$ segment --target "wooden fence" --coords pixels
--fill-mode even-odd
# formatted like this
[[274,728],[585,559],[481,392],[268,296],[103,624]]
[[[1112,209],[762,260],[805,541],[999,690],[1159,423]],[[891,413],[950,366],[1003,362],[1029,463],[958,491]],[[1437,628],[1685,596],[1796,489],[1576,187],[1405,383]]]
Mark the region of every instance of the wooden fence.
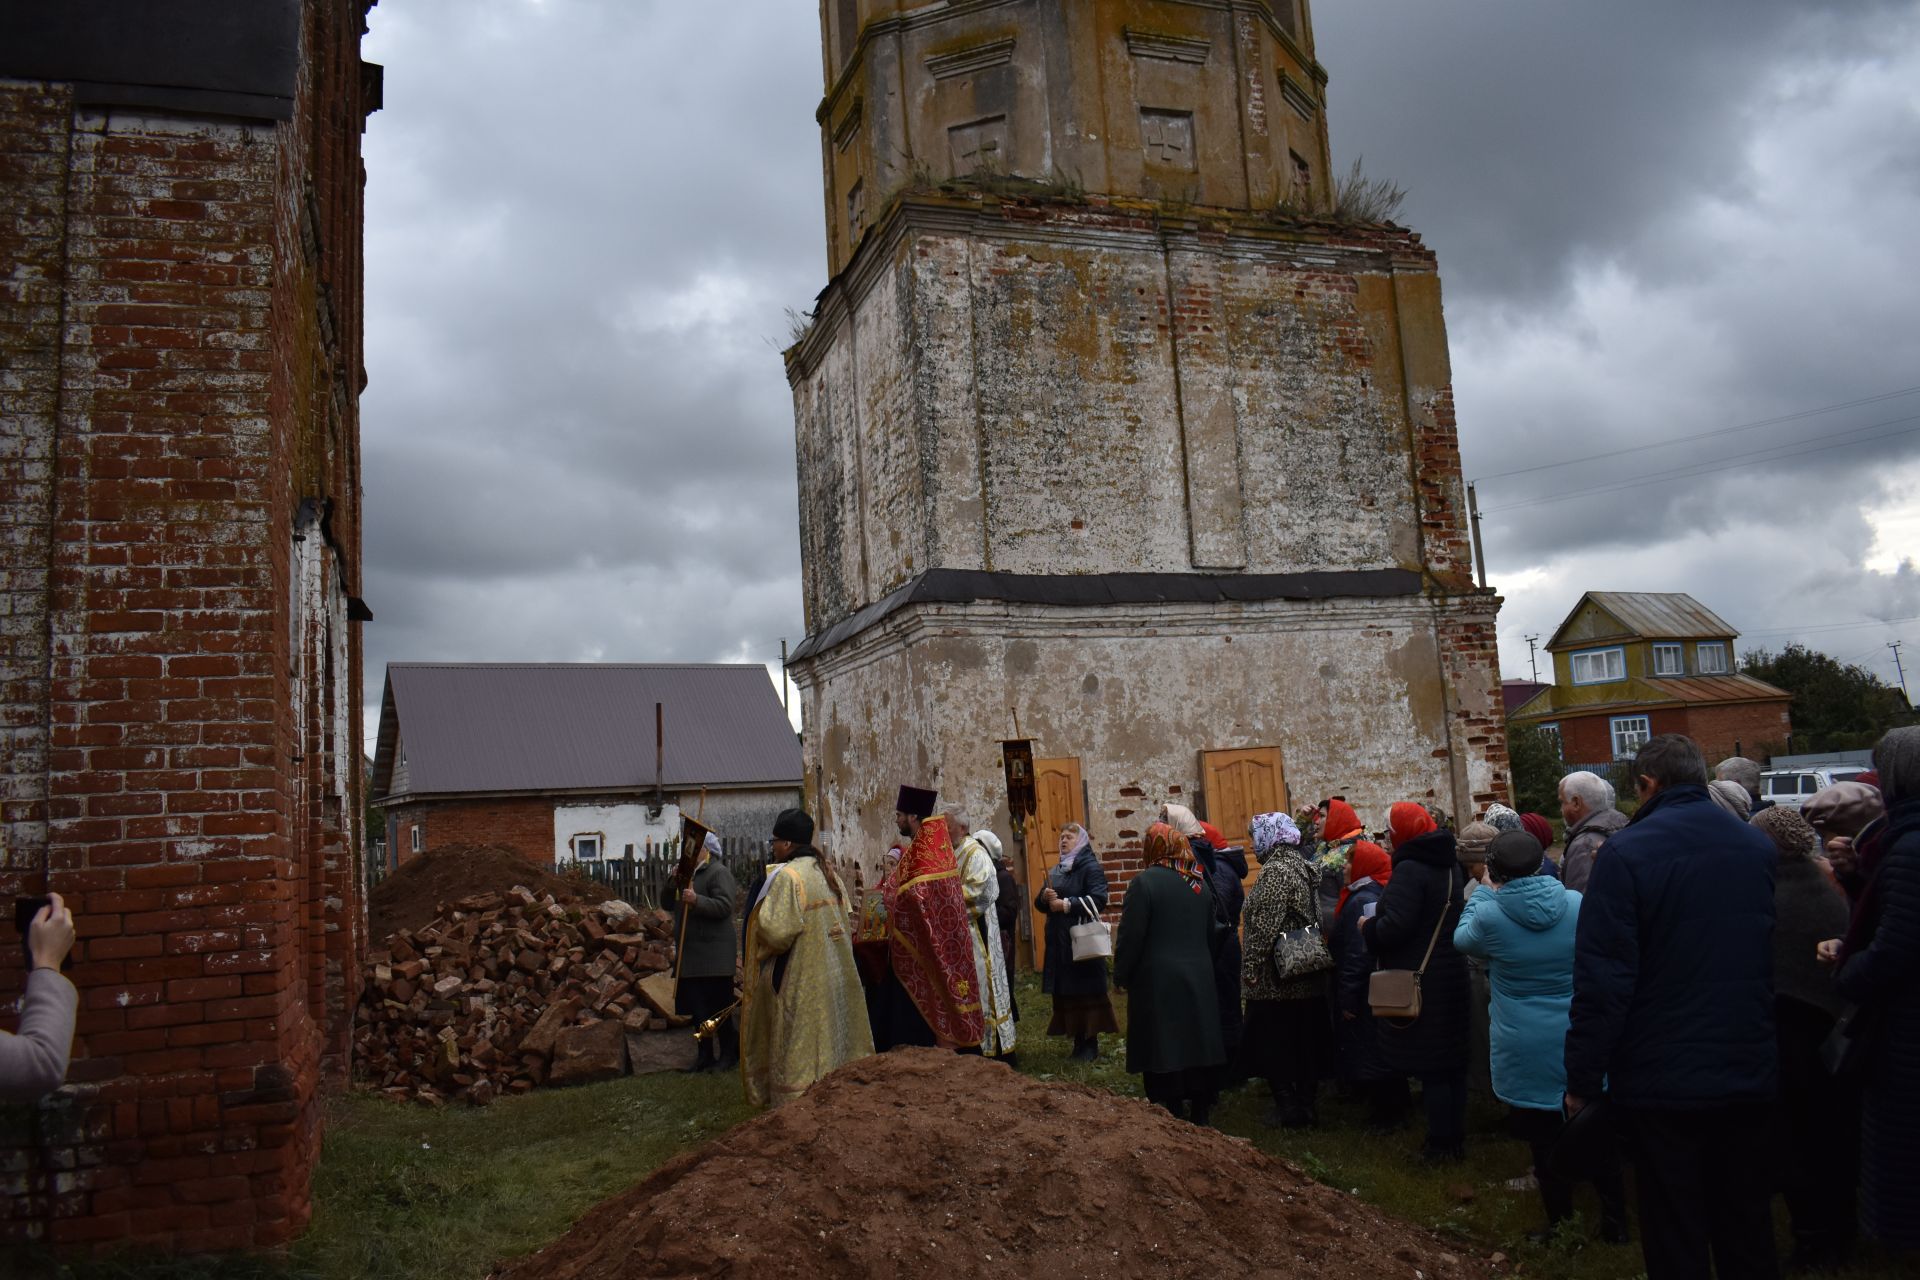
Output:
[[[680,855],[678,838],[662,842],[646,841],[632,859],[614,858],[565,864],[564,869],[580,872],[608,889],[610,895],[639,907],[654,908],[668,907],[671,894],[670,881]],[[767,841],[740,837],[723,838],[720,859],[733,876],[743,896],[759,872],[769,858]]]

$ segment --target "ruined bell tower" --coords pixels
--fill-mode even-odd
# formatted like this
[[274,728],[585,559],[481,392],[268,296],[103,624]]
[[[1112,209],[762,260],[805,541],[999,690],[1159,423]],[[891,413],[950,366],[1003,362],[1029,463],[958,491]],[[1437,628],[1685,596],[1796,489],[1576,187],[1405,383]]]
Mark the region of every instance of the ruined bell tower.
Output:
[[[1246,806],[1344,793],[1377,828],[1392,800],[1418,798],[1459,814],[1503,795],[1506,763],[1493,628],[1498,600],[1472,583],[1437,264],[1415,234],[1339,207],[1307,0],[972,0],[932,6],[895,0],[822,0],[825,93],[819,109],[830,281],[785,363],[794,395],[807,635],[791,667],[805,697],[808,783],[829,850],[867,862],[885,846],[895,783],[925,782],[1006,835],[998,740],[1014,735],[1010,707],[1043,759],[1072,759],[1080,795],[1059,794],[1104,852],[1134,846],[1159,799],[1189,798],[1224,827]],[[1266,780],[1249,792],[1218,762],[1251,752]]]

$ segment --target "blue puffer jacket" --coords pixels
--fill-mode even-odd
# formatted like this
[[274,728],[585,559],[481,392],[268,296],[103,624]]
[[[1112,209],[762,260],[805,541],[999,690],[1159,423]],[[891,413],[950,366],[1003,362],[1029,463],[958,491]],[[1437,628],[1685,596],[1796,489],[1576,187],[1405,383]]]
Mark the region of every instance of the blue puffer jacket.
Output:
[[1583,1099],[1597,1097],[1605,1078],[1611,1095],[1624,1105],[1656,1109],[1702,1109],[1773,1098],[1777,1081],[1772,969],[1774,869],[1777,853],[1765,834],[1719,809],[1702,786],[1680,785],[1661,790],[1607,841],[1605,855],[1595,861],[1577,924],[1573,1000],[1564,1057],[1569,1091]]
[[1582,896],[1544,873],[1507,882],[1496,891],[1481,887],[1468,899],[1454,934],[1454,946],[1462,953],[1488,961],[1491,990],[1491,1078],[1495,1095],[1514,1107],[1557,1112],[1566,1089],[1563,1054],[1573,987],[1574,943]]

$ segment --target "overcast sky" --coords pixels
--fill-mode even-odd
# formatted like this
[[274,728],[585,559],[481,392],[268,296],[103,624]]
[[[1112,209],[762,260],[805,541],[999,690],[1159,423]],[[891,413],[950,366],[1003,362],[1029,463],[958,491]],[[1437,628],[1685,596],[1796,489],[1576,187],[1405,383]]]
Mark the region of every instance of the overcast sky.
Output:
[[[1888,640],[1906,638],[1910,689],[1920,686],[1920,358],[1920,2],[1737,0],[1561,5],[1529,0],[1327,0],[1314,11],[1337,169],[1356,158],[1411,192],[1402,216],[1440,254],[1466,473],[1480,484],[1490,578],[1506,599],[1501,622],[1503,673],[1527,674],[1526,634],[1546,636],[1586,589],[1689,591],[1744,632],[1743,648],[1800,640],[1893,678]],[[386,0],[373,10],[363,56],[386,65],[385,106],[367,125],[367,390],[363,399],[368,737],[387,661],[771,661],[802,637],[791,403],[780,360],[789,308],[806,308],[826,281],[818,134],[818,7],[809,0],[755,0],[717,22],[708,6],[658,0]]]

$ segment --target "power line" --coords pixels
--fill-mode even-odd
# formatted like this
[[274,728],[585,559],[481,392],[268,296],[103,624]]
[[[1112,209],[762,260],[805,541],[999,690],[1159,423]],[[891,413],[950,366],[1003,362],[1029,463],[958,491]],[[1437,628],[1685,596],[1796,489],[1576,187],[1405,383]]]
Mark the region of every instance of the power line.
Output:
[[1593,455],[1481,475],[1475,481],[1492,480],[1617,457],[1622,455],[1669,447],[1808,418],[1841,410],[1898,398],[1920,392],[1920,385],[1728,427],[1707,431],[1642,445],[1624,447]]
[[[1745,459],[1715,464],[1699,464],[1658,477],[1638,477],[1608,484],[1566,490],[1521,501],[1484,509],[1482,516],[1534,506],[1567,498],[1646,487],[1813,453],[1912,434],[1920,429],[1911,426],[1851,440],[1830,440],[1795,446],[1778,446]],[[1846,435],[1920,420],[1920,413],[1851,429],[1839,434]]]
[[1836,624],[1818,624],[1809,626],[1778,628],[1740,632],[1742,638],[1770,635],[1787,635],[1852,629],[1877,626],[1888,626],[1911,622],[1920,621],[1920,616],[1889,619],[1870,620],[1856,623]]

